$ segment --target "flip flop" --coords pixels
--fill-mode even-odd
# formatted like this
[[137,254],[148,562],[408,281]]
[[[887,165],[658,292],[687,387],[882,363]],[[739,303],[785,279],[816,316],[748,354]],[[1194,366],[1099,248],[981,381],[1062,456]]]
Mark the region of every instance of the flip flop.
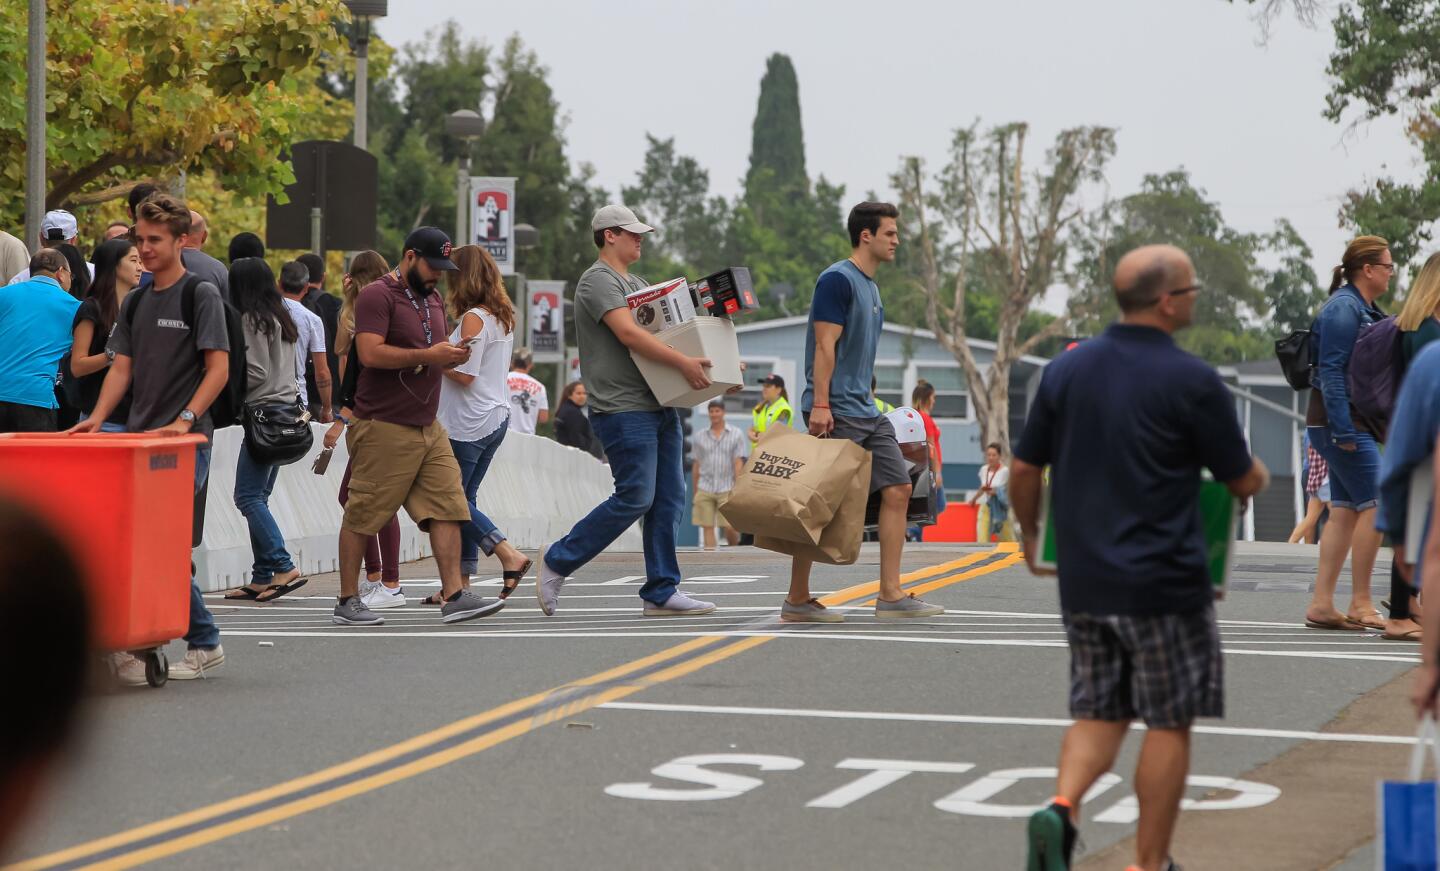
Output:
[[226,600],[237,601],[248,601],[257,600],[263,591],[257,590],[247,586],[242,587],[226,593],[223,598]]
[[432,593],[420,602],[424,605],[439,606],[444,604],[441,593]]
[[[1354,626],[1359,629],[1367,631],[1379,631],[1383,632],[1386,628],[1384,620],[1377,611],[1363,617],[1345,617],[1346,622]],[[1373,619],[1377,622],[1366,622]]]
[[1387,632],[1381,635],[1383,640],[1395,641],[1418,642],[1422,641],[1422,629],[1416,629],[1407,631],[1398,635],[1393,635]]
[[533,560],[527,560],[524,565],[518,570],[502,572],[502,578],[503,586],[498,595],[501,600],[507,599],[518,587],[526,572],[530,571],[534,565]]
[[263,603],[270,602],[304,586],[308,582],[308,578],[302,575],[285,584],[272,584],[263,591],[256,597],[256,601]]
[[1305,620],[1305,626],[1309,628],[1324,630],[1353,631],[1361,631],[1363,627],[1353,624],[1346,618],[1330,621],[1318,621],[1307,618]]

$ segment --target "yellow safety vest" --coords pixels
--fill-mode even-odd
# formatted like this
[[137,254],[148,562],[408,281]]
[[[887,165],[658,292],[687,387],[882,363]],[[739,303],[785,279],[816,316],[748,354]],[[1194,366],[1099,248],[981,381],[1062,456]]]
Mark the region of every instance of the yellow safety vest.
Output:
[[875,399],[875,407],[883,414],[887,414],[895,410],[895,406],[888,403],[877,397]]
[[[787,414],[793,422],[793,411],[787,400],[783,397],[779,397],[774,401],[767,405],[752,410],[752,420],[754,428],[758,433],[763,435],[769,428],[782,414]],[[752,441],[752,450],[756,444]]]

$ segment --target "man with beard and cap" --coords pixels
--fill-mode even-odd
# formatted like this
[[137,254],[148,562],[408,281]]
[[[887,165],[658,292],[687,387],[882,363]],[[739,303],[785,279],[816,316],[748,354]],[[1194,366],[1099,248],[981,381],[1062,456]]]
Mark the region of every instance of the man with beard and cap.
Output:
[[355,304],[355,344],[361,366],[354,394],[354,419],[344,421],[352,467],[349,494],[339,540],[341,591],[332,619],[337,625],[377,626],[385,620],[366,606],[359,595],[360,569],[369,537],[378,533],[402,505],[420,528],[429,534],[442,585],[442,621],[452,623],[486,616],[502,609],[503,601],[483,598],[463,587],[460,562],[461,524],[470,522],[470,507],[463,490],[461,474],[444,427],[436,421],[443,368],[451,368],[469,359],[469,346],[448,342],[445,310],[436,286],[442,272],[458,269],[450,259],[451,241],[441,229],[422,226],[407,237],[398,267],[362,289]]

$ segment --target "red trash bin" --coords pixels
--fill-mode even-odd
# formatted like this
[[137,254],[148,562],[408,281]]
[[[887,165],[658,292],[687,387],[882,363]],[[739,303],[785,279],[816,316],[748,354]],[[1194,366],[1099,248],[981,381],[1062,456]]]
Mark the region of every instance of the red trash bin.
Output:
[[159,437],[149,434],[0,434],[0,490],[16,501],[34,508],[65,538],[82,567],[94,605],[92,633],[97,648],[109,651],[148,650],[153,685],[163,684],[166,664],[161,646],[184,635],[189,624],[191,535],[193,519],[195,449],[206,442],[202,435]]

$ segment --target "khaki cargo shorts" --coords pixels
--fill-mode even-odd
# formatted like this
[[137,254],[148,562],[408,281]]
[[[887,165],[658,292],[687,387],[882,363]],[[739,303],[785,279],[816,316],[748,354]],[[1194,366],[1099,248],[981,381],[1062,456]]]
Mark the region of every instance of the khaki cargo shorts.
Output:
[[693,500],[692,513],[693,525],[703,528],[713,528],[719,526],[727,529],[731,526],[718,511],[719,507],[730,495],[730,491],[718,492],[708,492],[698,489]]
[[428,531],[430,520],[465,522],[470,520],[470,508],[463,491],[460,471],[445,430],[437,421],[421,428],[372,420],[355,420],[345,433],[351,461],[351,477],[342,528],[363,535],[376,535],[402,507],[422,530]]

